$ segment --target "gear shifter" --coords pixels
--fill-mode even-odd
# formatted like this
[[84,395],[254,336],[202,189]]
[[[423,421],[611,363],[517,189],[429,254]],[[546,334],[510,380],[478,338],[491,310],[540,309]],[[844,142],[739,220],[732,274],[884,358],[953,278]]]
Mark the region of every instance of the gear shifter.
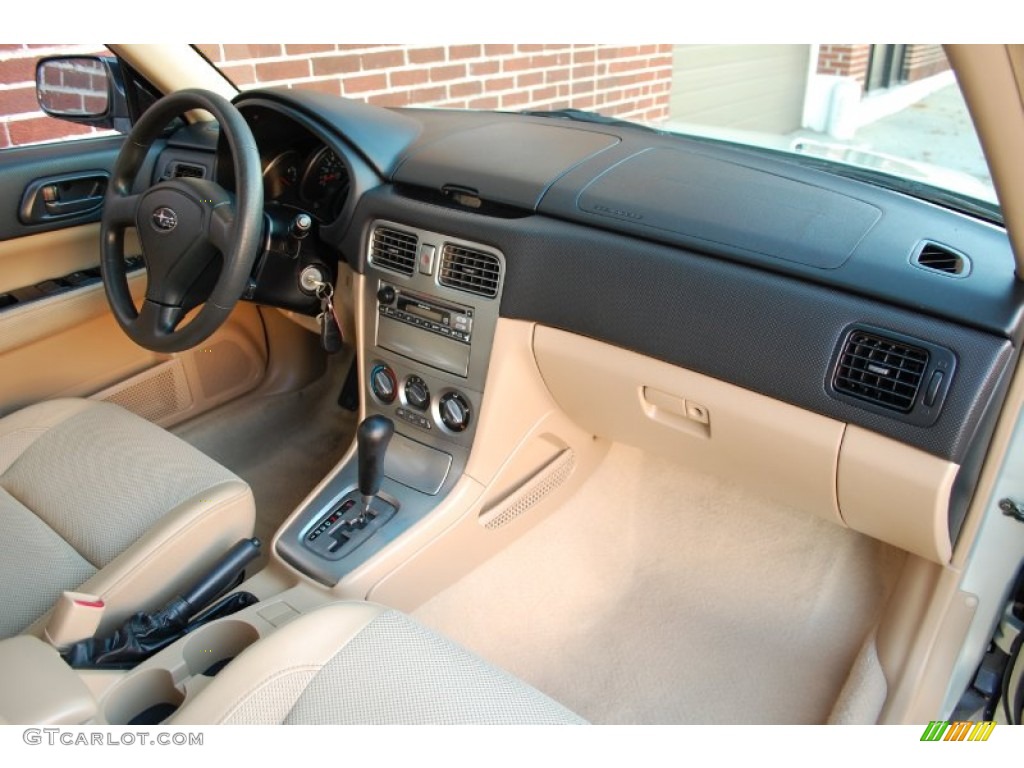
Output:
[[[374,415],[362,421],[356,429],[358,488],[348,490],[343,497],[337,499],[321,513],[303,533],[304,545],[322,557],[333,560],[345,557],[368,540],[398,512],[398,503],[395,499],[378,497],[384,476],[384,463],[387,447],[394,433],[394,423],[383,415]],[[351,482],[350,465],[346,465],[346,484]]]
[[358,484],[363,506],[359,521],[364,522],[371,503],[379,491],[383,476],[384,461],[388,445],[394,433],[394,425],[391,419],[381,415],[374,415],[363,420],[357,430],[358,466]]

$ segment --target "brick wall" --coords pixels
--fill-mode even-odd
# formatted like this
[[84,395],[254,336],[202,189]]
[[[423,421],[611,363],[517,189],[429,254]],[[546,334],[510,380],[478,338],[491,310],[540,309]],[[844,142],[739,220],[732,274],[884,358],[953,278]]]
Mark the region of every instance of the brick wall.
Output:
[[[15,146],[106,133],[90,127],[78,125],[46,116],[39,108],[35,93],[35,64],[38,57],[54,54],[106,54],[102,45],[33,45],[1,44],[0,49],[0,149]],[[68,96],[75,90],[88,90],[91,86],[86,82],[76,84],[73,79],[75,74],[69,73],[71,80],[67,85],[57,84]]]
[[[817,74],[846,76],[855,78],[864,88],[872,46],[868,44],[822,44],[819,48]],[[906,44],[902,75],[903,81],[912,82],[946,71],[950,68],[941,45],[933,44]]]
[[908,82],[912,82],[944,72],[950,68],[949,64],[941,45],[921,44],[907,45],[904,62],[903,77]]
[[[384,106],[420,106],[479,109],[556,109],[568,107],[599,111],[628,119],[654,122],[667,118],[672,74],[672,46],[655,44],[632,46],[585,44],[466,44],[462,45],[334,44],[210,44],[197,46],[241,88],[272,85],[315,89]],[[35,62],[38,57],[53,54],[85,54],[105,52],[100,45],[0,45],[0,148],[99,134],[98,130],[47,117],[39,110],[35,94]]]
[[241,88],[282,85],[312,89],[391,107],[410,106],[505,110],[579,108],[636,120],[655,121],[667,119],[672,75],[672,45],[662,44],[631,46],[584,44],[467,44],[460,45],[336,44],[289,45],[285,44],[208,44],[197,46]]
[[[574,108],[598,111],[628,119],[655,122],[668,118],[672,78],[672,45],[518,44],[408,45],[390,44],[210,44],[197,46],[240,87],[279,86],[310,88],[379,105],[508,110]],[[34,60],[48,54],[103,53],[102,45],[0,45],[0,148],[98,134],[98,130],[46,117],[35,102]],[[822,44],[819,49],[817,73],[852,77],[864,85],[871,48],[870,44]],[[908,45],[903,73],[909,82],[949,69],[940,45]]]
[[851,77],[857,80],[863,89],[866,78],[871,46],[867,44],[820,44],[817,70],[817,74]]

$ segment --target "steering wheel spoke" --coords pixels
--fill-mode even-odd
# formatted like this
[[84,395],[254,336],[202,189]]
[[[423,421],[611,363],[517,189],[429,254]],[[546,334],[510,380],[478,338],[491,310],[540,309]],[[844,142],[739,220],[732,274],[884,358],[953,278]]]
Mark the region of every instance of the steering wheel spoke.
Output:
[[[135,123],[115,163],[101,221],[101,264],[107,298],[117,322],[133,341],[150,350],[163,353],[183,351],[204,342],[227,318],[244,291],[261,243],[263,219],[263,191],[260,158],[252,133],[244,118],[230,102],[213,92],[193,89],[172,93],[149,107]],[[212,114],[220,126],[220,141],[229,148],[235,189],[228,190],[211,180],[181,178],[158,182],[139,194],[133,193],[150,149],[173,119],[198,108]],[[146,258],[148,281],[146,299],[137,311],[125,280],[124,229],[136,227]],[[187,310],[199,306],[194,314]]]
[[104,220],[113,226],[124,227],[136,225],[136,215],[139,205],[140,195],[136,194],[123,195],[111,190],[104,202],[103,213]]
[[134,323],[149,332],[154,332],[160,336],[168,336],[174,333],[184,316],[184,312],[181,307],[165,305],[146,299],[142,303],[138,316]]
[[225,202],[216,206],[211,212],[207,222],[207,240],[223,254],[229,253],[233,241],[236,218],[236,213],[234,204],[230,202]]

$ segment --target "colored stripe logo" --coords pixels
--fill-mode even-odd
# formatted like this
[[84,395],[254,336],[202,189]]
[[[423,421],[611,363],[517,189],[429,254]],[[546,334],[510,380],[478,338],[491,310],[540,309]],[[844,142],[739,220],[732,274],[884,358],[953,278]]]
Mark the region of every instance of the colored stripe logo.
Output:
[[996,721],[957,721],[951,723],[947,721],[931,721],[926,727],[920,741],[987,741],[996,726]]

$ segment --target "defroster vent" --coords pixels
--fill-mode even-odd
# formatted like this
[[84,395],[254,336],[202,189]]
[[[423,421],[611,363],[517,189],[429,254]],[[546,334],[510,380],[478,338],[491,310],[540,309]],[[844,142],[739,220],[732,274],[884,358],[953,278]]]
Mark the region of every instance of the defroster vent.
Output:
[[836,391],[896,411],[906,413],[912,410],[928,366],[929,351],[889,338],[855,329],[849,334],[839,357],[832,384]]
[[970,261],[966,256],[951,248],[933,242],[925,241],[918,245],[912,258],[913,263],[924,269],[939,272],[956,277],[966,277],[970,270]]
[[406,275],[412,275],[415,269],[418,240],[417,235],[399,230],[379,226],[373,233],[370,251],[370,260],[373,265],[380,268],[394,271]]
[[438,281],[445,286],[490,298],[496,297],[500,281],[501,269],[500,261],[494,255],[447,242],[443,248]]

